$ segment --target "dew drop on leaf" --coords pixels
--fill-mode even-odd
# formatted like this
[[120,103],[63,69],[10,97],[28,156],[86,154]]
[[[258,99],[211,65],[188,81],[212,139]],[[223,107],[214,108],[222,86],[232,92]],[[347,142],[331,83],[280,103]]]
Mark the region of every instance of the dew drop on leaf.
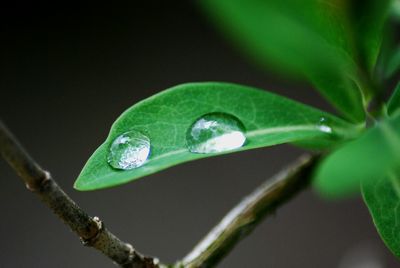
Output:
[[204,115],[197,119],[191,126],[187,132],[187,145],[190,152],[197,153],[216,153],[236,149],[242,147],[246,140],[245,132],[245,128],[242,122],[237,118],[235,116],[219,112]]
[[325,117],[321,117],[319,120],[319,122],[317,124],[317,128],[321,131],[325,133],[331,134],[332,132],[332,128],[328,125],[328,121]]
[[108,158],[107,157],[108,162],[113,168],[117,169],[128,170],[133,169],[139,167],[143,165],[147,159],[150,153],[150,139],[143,134],[135,130],[131,130],[120,135],[113,141],[109,149]]

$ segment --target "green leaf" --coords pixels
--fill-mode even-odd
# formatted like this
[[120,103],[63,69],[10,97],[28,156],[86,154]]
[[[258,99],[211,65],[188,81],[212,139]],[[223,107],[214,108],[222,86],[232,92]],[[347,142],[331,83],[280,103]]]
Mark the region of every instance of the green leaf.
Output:
[[390,250],[399,258],[400,258],[400,201],[400,172],[390,172],[385,175],[381,176],[376,180],[362,183],[362,189],[363,197],[373,219],[375,225],[382,239]]
[[371,74],[376,64],[382,41],[384,31],[384,24],[388,16],[392,0],[365,0],[361,1],[357,0],[353,0],[349,2],[350,4],[350,23],[352,26],[352,36],[354,36],[355,42],[360,59],[366,67]]
[[390,11],[390,15],[395,19],[398,21],[400,20],[400,0],[392,0],[392,3]]
[[400,82],[399,82],[396,87],[388,103],[388,106],[387,111],[389,115],[393,115],[395,112],[399,110],[400,106]]
[[361,181],[373,181],[399,165],[400,153],[400,117],[394,117],[381,122],[378,122],[376,126],[370,129],[359,138],[346,144],[331,154],[322,162],[315,175],[314,181],[314,185],[318,191],[327,197],[341,197],[353,193],[359,189],[359,185]]
[[[246,130],[247,142],[236,151],[249,149],[302,140],[312,140],[320,145],[327,146],[355,135],[356,127],[332,115],[277,95],[248,87],[234,84],[206,82],[185,84],[171,88],[138,103],[133,106],[122,114],[113,125],[106,141],[92,155],[83,169],[75,184],[75,188],[81,190],[91,190],[109,187],[125,183],[187,161],[217,155],[192,153],[187,149],[186,134],[191,126],[199,117],[213,112],[226,113],[239,119]],[[125,171],[117,170],[110,167],[107,162],[107,157],[110,146],[116,137],[130,130],[135,130],[144,134],[150,139],[151,147],[150,157],[142,167]]]
[[[376,85],[384,85],[387,81],[387,80],[391,78],[392,74],[389,66],[393,64],[388,62],[393,61],[393,57],[396,53],[397,49],[397,45],[396,36],[397,28],[392,24],[388,24],[385,28],[385,35],[382,41],[379,54],[372,77],[375,81]],[[385,87],[381,87],[377,88],[375,92],[378,92],[382,93]]]
[[388,79],[397,73],[400,69],[400,47],[396,47],[398,48],[395,48],[393,53],[392,54],[388,60],[387,58],[387,64],[384,76],[385,76],[386,79]]
[[354,52],[347,30],[342,26],[346,24],[341,10],[328,1],[304,0],[305,1],[291,0],[282,1],[278,0],[263,1],[257,0],[204,0],[201,4],[216,24],[231,36],[245,50],[262,64],[273,65],[275,69],[288,73],[304,77],[313,83],[324,97],[328,100],[349,119],[357,123],[364,119],[363,100],[360,89],[360,83],[357,72],[357,67],[354,61]]

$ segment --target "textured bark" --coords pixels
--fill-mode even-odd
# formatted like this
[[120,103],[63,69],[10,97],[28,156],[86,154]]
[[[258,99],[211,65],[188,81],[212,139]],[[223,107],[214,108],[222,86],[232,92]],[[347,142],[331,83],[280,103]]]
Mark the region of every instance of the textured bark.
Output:
[[265,182],[249,195],[246,197],[223,218],[220,223],[211,230],[208,234],[184,259],[177,264],[187,268],[200,267],[213,267],[225,256],[229,253],[232,249],[241,239],[249,234],[266,215],[274,213],[278,206],[284,203],[298,193],[308,185],[311,177],[310,174],[318,161],[320,156],[303,156],[296,162]]
[[3,157],[19,175],[29,190],[37,194],[42,201],[66,224],[79,236],[84,245],[92,247],[100,251],[114,261],[119,267],[146,268],[153,268],[163,266],[157,263],[159,260],[144,256],[138,252],[129,244],[122,241],[105,228],[103,223],[96,217],[92,218],[75,203],[58,185],[52,178],[49,172],[42,169],[30,156],[8,130],[0,120],[0,152]]

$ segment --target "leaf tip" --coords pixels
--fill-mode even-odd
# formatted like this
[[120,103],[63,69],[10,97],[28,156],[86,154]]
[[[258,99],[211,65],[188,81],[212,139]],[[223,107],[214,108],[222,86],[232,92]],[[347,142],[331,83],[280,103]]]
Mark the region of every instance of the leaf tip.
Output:
[[74,183],[73,186],[74,189],[80,191],[86,191],[93,190],[92,188],[88,187],[88,184],[83,183],[84,180],[79,176]]

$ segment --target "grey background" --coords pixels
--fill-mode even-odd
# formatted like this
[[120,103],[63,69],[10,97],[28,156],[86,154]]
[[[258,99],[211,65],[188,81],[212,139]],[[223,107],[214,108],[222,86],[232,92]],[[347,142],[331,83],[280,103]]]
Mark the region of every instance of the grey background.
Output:
[[[307,86],[289,82],[256,67],[228,42],[207,22],[192,2],[159,3],[150,1],[140,6],[115,4],[88,6],[63,3],[48,5],[35,4],[3,7],[1,11],[1,48],[0,113],[2,119],[43,167],[51,171],[54,177],[74,200],[92,215],[98,215],[113,232],[145,253],[157,256],[165,262],[175,261],[189,251],[208,230],[243,196],[300,154],[302,150],[286,145],[218,157],[184,164],[120,187],[94,192],[78,192],[72,189],[73,182],[90,155],[105,138],[112,123],[121,112],[138,101],[173,85],[193,81],[229,81],[263,88],[321,108],[331,110],[319,96]],[[328,203],[309,189],[278,210],[275,216],[267,219],[221,263],[219,267],[345,267],[399,267],[398,263],[385,248],[375,231],[367,210],[359,197]],[[30,193],[4,161],[0,161],[0,267],[113,267],[110,261],[95,251],[81,246],[79,240]],[[360,265],[359,255],[367,255],[371,266]]]

